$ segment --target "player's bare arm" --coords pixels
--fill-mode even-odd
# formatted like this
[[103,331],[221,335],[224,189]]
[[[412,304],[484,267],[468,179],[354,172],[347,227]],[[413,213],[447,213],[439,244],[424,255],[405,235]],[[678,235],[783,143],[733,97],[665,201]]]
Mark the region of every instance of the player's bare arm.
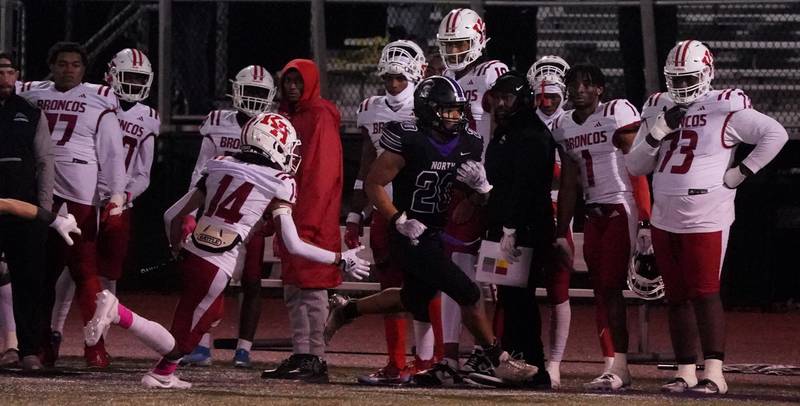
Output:
[[405,159],[399,154],[387,150],[379,157],[375,160],[366,178],[365,191],[369,199],[376,207],[379,213],[390,220],[398,211],[391,199],[384,189],[384,187],[391,182],[405,165]]

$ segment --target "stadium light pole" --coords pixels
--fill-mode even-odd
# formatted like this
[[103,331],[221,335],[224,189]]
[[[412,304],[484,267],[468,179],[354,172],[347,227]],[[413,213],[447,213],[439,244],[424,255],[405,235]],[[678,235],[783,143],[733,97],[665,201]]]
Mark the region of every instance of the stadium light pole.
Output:
[[171,91],[172,87],[170,71],[171,65],[172,22],[172,0],[159,0],[159,44],[158,89],[158,101],[161,118],[161,134],[171,131]]
[[328,92],[327,60],[326,49],[326,43],[325,4],[325,0],[311,0],[311,43],[313,59],[317,65],[319,70],[320,90],[322,96],[329,97]]
[[644,71],[646,93],[644,97],[659,91],[658,59],[657,56],[655,27],[654,8],[653,0],[641,0],[640,5],[640,10],[644,59]]

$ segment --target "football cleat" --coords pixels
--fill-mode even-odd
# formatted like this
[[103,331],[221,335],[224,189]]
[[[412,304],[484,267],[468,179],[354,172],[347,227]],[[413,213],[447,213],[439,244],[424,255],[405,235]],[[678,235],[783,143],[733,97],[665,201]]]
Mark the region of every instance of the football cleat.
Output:
[[698,382],[697,386],[687,389],[693,393],[705,395],[721,395],[727,393],[728,389],[727,385],[724,379],[718,381],[714,381],[710,379],[703,379]]
[[211,353],[210,348],[198,345],[191,353],[183,357],[180,362],[180,366],[208,366],[212,365],[213,361]]
[[538,367],[527,364],[524,360],[514,358],[508,352],[504,351],[500,356],[499,365],[483,372],[470,373],[469,378],[473,381],[480,384],[493,386],[518,385],[531,379],[538,371]]
[[490,360],[485,355],[482,348],[479,346],[475,346],[469,357],[459,372],[466,376],[472,373],[484,373],[490,371],[493,367]]
[[349,303],[350,299],[344,296],[336,294],[333,294],[329,300],[329,313],[324,332],[324,340],[326,344],[329,344],[332,338],[339,329],[345,325],[350,323],[352,320],[346,317],[344,313],[344,307]]
[[106,368],[109,366],[110,362],[109,354],[105,350],[103,342],[99,342],[93,346],[85,346],[84,351],[84,356],[86,363],[87,367],[92,368]]
[[22,357],[20,363],[21,367],[24,372],[28,372],[33,373],[40,372],[44,369],[41,361],[37,355],[29,355]]
[[96,309],[93,318],[88,322],[84,328],[84,336],[85,342],[88,347],[95,346],[106,333],[111,325],[118,317],[118,300],[109,290],[104,290],[96,294]]
[[432,368],[436,363],[435,359],[423,360],[420,359],[415,355],[414,359],[407,364],[404,369],[412,377],[416,374],[425,370]]
[[549,373],[551,384],[551,389],[556,389],[556,390],[561,388],[560,373],[560,363],[556,362],[549,362],[547,366],[547,372]]
[[263,371],[261,377],[265,379],[289,379],[290,374],[292,371],[296,371],[299,367],[301,356],[299,355],[293,354],[288,358],[283,360],[276,368]]
[[681,393],[686,392],[690,388],[688,384],[684,379],[680,377],[676,377],[665,384],[661,386],[661,391],[671,393]]
[[395,385],[406,384],[410,382],[412,376],[406,368],[401,369],[396,367],[395,365],[390,364],[371,374],[359,376],[357,379],[359,383],[367,385]]
[[251,366],[250,356],[250,352],[241,348],[236,350],[234,355],[233,362],[234,367],[241,368],[250,368]]
[[55,363],[59,356],[60,345],[62,340],[62,334],[57,331],[52,331],[48,335],[43,342],[42,361],[43,364],[48,367],[54,367]]
[[8,348],[0,357],[0,368],[17,367],[20,361],[19,351],[15,348]]
[[417,373],[412,377],[415,383],[420,386],[426,387],[449,386],[459,385],[463,383],[463,377],[445,361],[442,361],[435,364],[430,368]]
[[188,389],[192,387],[192,383],[181,380],[175,374],[165,375],[160,375],[151,371],[144,375],[141,381],[142,385],[147,388],[156,389]]
[[611,372],[606,372],[589,382],[584,384],[584,389],[594,391],[621,391],[627,389],[631,384],[631,379],[629,374],[625,374],[621,376]]

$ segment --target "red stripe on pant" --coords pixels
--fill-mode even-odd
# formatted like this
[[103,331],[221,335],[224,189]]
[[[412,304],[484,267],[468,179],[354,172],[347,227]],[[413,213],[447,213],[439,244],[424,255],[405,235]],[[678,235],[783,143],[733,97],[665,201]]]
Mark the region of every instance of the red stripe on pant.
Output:
[[[182,251],[183,259],[178,266],[181,273],[183,290],[177,306],[170,331],[176,341],[176,346],[181,353],[188,354],[196,347],[204,333],[208,332],[212,325],[221,319],[223,314],[223,298],[224,285],[220,288],[214,284],[217,273],[222,272],[219,268],[196,255],[185,250]],[[197,310],[202,312],[196,324],[191,326]],[[228,278],[224,279],[226,286]],[[201,306],[208,306],[202,310]]]
[[595,293],[596,315],[597,328],[603,355],[607,357],[613,356],[614,352],[609,330],[608,313],[603,293],[607,290],[624,289],[626,282],[628,265],[631,253],[631,246],[629,225],[627,213],[623,204],[603,205],[603,213],[599,215],[593,215],[587,214],[584,230],[584,257]]
[[131,229],[131,211],[128,209],[122,212],[119,219],[113,221],[114,226],[110,227],[106,224],[101,224],[97,239],[97,254],[98,274],[110,280],[116,281],[122,277],[124,264],[128,254]]
[[665,295],[669,302],[678,302],[697,298],[707,295],[720,292],[720,274],[723,245],[722,231],[699,233],[674,233],[652,227],[652,241],[658,269],[662,276],[665,287]]
[[57,213],[62,206],[66,205],[68,212],[74,216],[78,225],[82,232],[80,236],[72,235],[74,245],[68,246],[56,232],[51,230],[48,237],[47,246],[47,260],[48,285],[51,290],[56,280],[66,265],[76,285],[76,294],[81,314],[84,324],[92,318],[96,307],[95,302],[97,293],[102,290],[97,275],[97,256],[96,249],[97,227],[97,213],[95,207],[70,201],[54,195],[53,213]]

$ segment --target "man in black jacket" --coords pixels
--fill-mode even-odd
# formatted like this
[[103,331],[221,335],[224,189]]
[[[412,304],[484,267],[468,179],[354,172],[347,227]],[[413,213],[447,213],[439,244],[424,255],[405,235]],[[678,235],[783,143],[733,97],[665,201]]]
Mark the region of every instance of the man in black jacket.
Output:
[[[37,206],[51,208],[54,177],[53,158],[50,151],[51,141],[46,119],[40,110],[15,94],[15,85],[18,73],[10,54],[0,52],[0,198],[14,198]],[[39,370],[42,366],[36,354],[39,350],[45,311],[42,307],[44,278],[44,252],[47,223],[5,216],[0,216],[0,252],[5,254],[10,274],[13,293],[13,306],[19,342],[19,356],[24,370]]]
[[486,166],[487,178],[494,187],[488,201],[489,223],[487,238],[492,241],[500,241],[502,254],[511,262],[518,262],[520,254],[518,247],[528,247],[533,249],[533,258],[530,269],[528,286],[524,288],[504,286],[498,286],[499,310],[497,314],[501,318],[502,332],[501,343],[510,350],[522,354],[526,362],[539,367],[539,372],[530,384],[550,388],[549,377],[544,367],[543,345],[541,339],[541,321],[535,294],[536,281],[546,264],[552,263],[552,246],[554,239],[554,226],[550,193],[554,162],[554,145],[549,130],[536,114],[531,102],[533,94],[524,76],[512,71],[500,76],[490,90],[490,99],[495,121],[498,125],[494,131],[486,152]]

